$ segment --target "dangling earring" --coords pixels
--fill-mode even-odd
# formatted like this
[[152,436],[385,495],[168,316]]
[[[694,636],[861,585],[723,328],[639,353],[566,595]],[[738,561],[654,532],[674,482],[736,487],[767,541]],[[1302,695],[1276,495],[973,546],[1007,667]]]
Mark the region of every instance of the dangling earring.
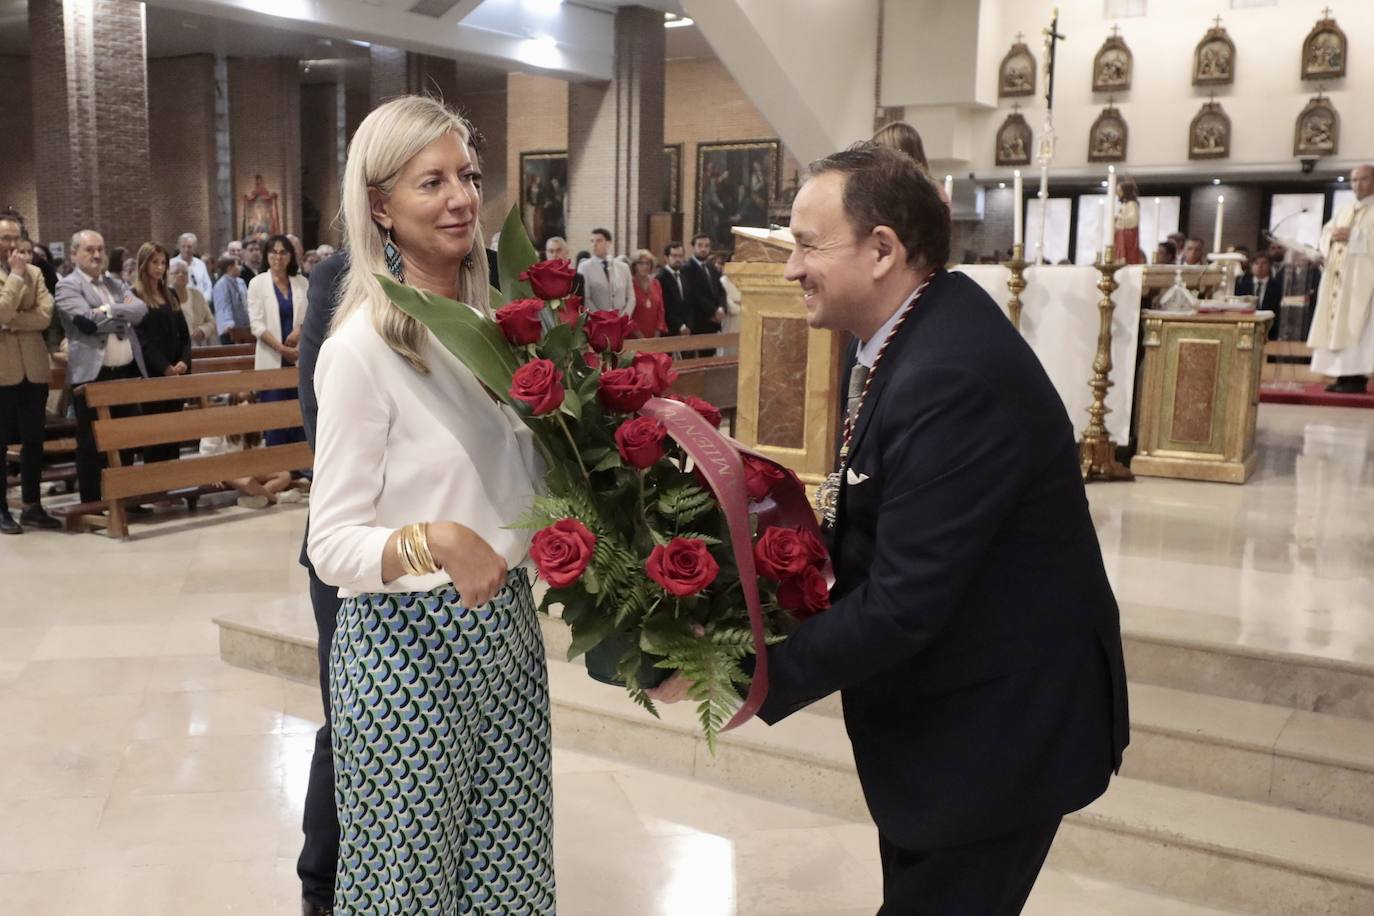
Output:
[[394,241],[391,232],[387,228],[384,246],[384,254],[388,270],[398,283],[405,284],[405,278],[401,253]]

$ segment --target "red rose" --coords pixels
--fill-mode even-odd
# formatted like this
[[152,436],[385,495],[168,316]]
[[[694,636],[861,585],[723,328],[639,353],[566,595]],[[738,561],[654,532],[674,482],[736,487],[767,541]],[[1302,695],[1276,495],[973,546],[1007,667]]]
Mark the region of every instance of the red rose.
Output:
[[772,527],[766,530],[754,546],[754,554],[759,574],[776,581],[784,581],[800,575],[810,564],[810,556],[795,528]]
[[530,548],[530,556],[541,576],[553,587],[562,588],[575,583],[582,575],[592,558],[597,539],[581,522],[573,518],[564,518],[534,534]]
[[756,502],[768,496],[776,485],[786,479],[786,473],[774,463],[746,454],[741,454],[744,468],[747,492],[750,500]]
[[582,352],[583,359],[586,365],[592,369],[600,369],[602,364],[602,360],[599,354],[590,350]]
[[535,416],[545,415],[559,409],[564,401],[563,377],[552,361],[545,359],[536,359],[522,366],[514,373],[509,393],[515,398],[528,404]]
[[810,564],[818,569],[823,568],[829,557],[828,551],[823,542],[812,530],[798,528],[798,535],[808,556]]
[[602,373],[599,382],[599,397],[602,404],[607,410],[620,413],[631,413],[640,409],[652,396],[652,392],[645,384],[641,376],[631,367],[620,369],[613,369]]
[[521,346],[538,343],[542,336],[543,326],[540,316],[545,304],[539,299],[519,299],[495,311],[496,321],[507,339],[514,345]]
[[722,416],[718,408],[701,398],[691,395],[677,397],[676,399],[692,408],[713,426],[719,428],[722,421]]
[[675,537],[666,545],[655,546],[646,563],[648,576],[672,594],[680,598],[695,595],[714,581],[719,572],[719,566],[708,550],[705,542],[697,539]]
[[805,619],[830,607],[830,593],[825,578],[816,568],[808,566],[797,576],[781,583],[778,592],[778,600],[780,605],[791,612],[798,619]]
[[679,375],[673,368],[673,359],[667,353],[635,353],[631,367],[642,376],[655,396],[662,396],[676,381]]
[[582,313],[584,308],[582,296],[570,295],[565,298],[557,310],[557,314],[563,322],[570,325],[575,323]]
[[667,432],[663,422],[646,417],[636,417],[621,424],[613,434],[619,453],[627,463],[638,469],[646,469],[653,466],[664,454],[663,442]]
[[529,282],[535,296],[543,300],[560,299],[566,297],[572,288],[576,272],[568,261],[560,259],[549,261],[543,261],[535,264],[519,275],[519,279]]
[[618,352],[622,349],[626,338],[635,327],[629,317],[613,311],[603,310],[589,314],[585,328],[591,348],[599,352]]

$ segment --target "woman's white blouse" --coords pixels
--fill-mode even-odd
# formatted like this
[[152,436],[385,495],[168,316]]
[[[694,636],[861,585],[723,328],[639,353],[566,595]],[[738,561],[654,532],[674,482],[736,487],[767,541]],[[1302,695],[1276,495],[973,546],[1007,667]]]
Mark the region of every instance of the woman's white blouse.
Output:
[[342,597],[364,593],[427,591],[452,580],[444,571],[424,577],[405,576],[383,585],[381,569],[385,544],[395,530],[414,522],[451,521],[470,527],[514,568],[526,561],[531,531],[509,527],[529,510],[543,469],[530,431],[510,408],[494,403],[469,370],[428,332],[421,352],[431,372],[419,374],[383,341],[366,310],[359,310],[323,344],[314,377],[319,406],[311,503],[308,553],[321,581],[337,586]]

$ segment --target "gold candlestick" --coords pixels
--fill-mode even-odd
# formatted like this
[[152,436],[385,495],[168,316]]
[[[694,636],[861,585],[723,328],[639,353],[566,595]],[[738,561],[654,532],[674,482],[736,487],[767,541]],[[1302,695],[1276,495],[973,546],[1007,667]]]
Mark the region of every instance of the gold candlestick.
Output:
[[1007,284],[1011,296],[1008,302],[1008,308],[1010,319],[1014,327],[1019,331],[1022,306],[1020,296],[1027,286],[1023,273],[1028,264],[1024,259],[1024,244],[1018,243],[1013,246],[1010,259],[1002,264],[1012,272]]
[[1096,480],[1133,480],[1133,474],[1116,459],[1117,444],[1109,438],[1105,425],[1106,414],[1110,412],[1105,403],[1107,392],[1113,384],[1110,377],[1113,366],[1111,353],[1112,335],[1112,322],[1115,306],[1111,295],[1118,287],[1113,274],[1125,264],[1116,262],[1113,245],[1107,245],[1096,267],[1102,275],[1097,286],[1103,295],[1098,304],[1100,321],[1097,348],[1093,363],[1093,375],[1089,384],[1093,392],[1092,402],[1089,408],[1090,422],[1080,441],[1080,469],[1084,483]]

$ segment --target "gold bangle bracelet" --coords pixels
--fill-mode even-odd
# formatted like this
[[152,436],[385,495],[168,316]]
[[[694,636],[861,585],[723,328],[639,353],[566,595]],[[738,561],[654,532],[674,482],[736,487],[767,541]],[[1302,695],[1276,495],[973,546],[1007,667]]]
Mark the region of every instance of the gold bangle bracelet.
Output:
[[417,523],[408,525],[402,528],[398,540],[398,546],[406,571],[412,576],[424,576],[439,571],[430,553],[423,524]]
[[428,542],[428,522],[415,525],[416,533],[414,542],[420,563],[430,573],[438,572],[440,567],[434,558]]
[[412,526],[406,526],[401,529],[398,541],[398,547],[405,571],[412,576],[421,576],[423,572],[415,554],[411,531]]

